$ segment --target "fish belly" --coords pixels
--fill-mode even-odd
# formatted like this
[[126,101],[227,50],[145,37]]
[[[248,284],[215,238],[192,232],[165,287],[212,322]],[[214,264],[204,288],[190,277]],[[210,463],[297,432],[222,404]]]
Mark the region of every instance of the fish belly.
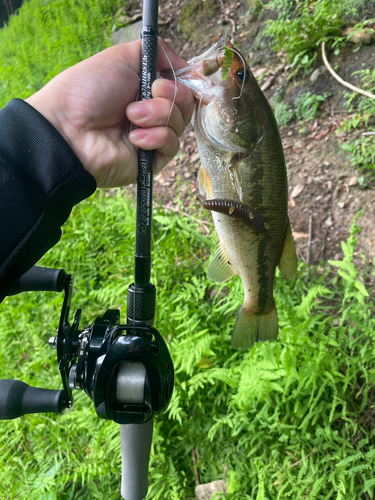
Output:
[[212,212],[214,223],[220,242],[224,249],[229,262],[240,277],[243,285],[245,300],[254,309],[258,309],[259,286],[259,282],[257,274],[259,249],[259,241],[254,231],[246,227],[242,222],[232,219],[227,216],[216,212]]

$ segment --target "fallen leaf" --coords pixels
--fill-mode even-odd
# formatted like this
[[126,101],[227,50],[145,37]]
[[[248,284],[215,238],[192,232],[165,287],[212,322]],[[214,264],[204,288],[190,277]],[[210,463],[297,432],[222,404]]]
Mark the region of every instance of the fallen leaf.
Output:
[[329,133],[330,129],[329,127],[328,129],[325,129],[327,130],[321,132],[315,136],[315,140],[319,140],[326,136]]
[[266,71],[266,68],[264,67],[259,67],[261,68],[253,69],[252,68],[252,72],[254,76],[255,78],[256,76],[256,78],[262,74]]
[[304,187],[305,186],[301,184],[297,184],[293,189],[291,194],[291,198],[295,198],[303,191]]
[[191,163],[194,163],[200,159],[200,157],[199,153],[197,153],[193,155],[190,160]]
[[292,234],[293,238],[297,239],[300,238],[307,238],[308,236],[309,235],[305,233],[295,232],[293,230]]
[[261,88],[262,92],[263,92],[272,86],[273,83],[276,77],[276,75],[271,75],[270,77],[265,80],[265,81],[261,86]]

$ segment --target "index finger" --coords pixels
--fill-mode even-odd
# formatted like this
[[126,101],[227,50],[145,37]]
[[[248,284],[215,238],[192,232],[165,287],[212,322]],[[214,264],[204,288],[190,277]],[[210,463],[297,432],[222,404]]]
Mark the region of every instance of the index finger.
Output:
[[152,93],[153,97],[159,97],[167,99],[173,103],[180,109],[185,127],[189,123],[194,109],[194,98],[192,92],[186,87],[180,84],[175,84],[175,82],[160,78],[155,80],[152,86]]

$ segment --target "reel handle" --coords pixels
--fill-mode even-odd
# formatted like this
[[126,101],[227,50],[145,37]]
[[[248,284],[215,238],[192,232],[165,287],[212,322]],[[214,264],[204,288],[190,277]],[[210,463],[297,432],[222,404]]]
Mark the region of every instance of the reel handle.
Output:
[[64,288],[64,284],[66,273],[63,269],[57,269],[34,266],[24,274],[19,279],[7,294],[9,296],[28,291],[52,291],[61,292]]
[[65,403],[64,390],[55,390],[39,388],[30,386],[22,381],[10,379],[2,379],[0,382],[0,420],[7,420],[17,418],[25,414],[40,413],[50,413],[48,412],[61,413],[67,406]]

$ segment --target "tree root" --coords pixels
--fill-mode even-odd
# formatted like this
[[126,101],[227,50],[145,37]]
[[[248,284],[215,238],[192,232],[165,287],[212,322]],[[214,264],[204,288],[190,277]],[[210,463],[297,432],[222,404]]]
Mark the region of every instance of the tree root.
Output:
[[322,42],[322,47],[321,45],[323,61],[326,67],[330,73],[339,83],[355,92],[356,92],[369,98],[375,100],[375,95],[369,92],[356,87],[345,81],[340,77],[335,72],[330,65],[327,59],[325,49],[325,42]]

